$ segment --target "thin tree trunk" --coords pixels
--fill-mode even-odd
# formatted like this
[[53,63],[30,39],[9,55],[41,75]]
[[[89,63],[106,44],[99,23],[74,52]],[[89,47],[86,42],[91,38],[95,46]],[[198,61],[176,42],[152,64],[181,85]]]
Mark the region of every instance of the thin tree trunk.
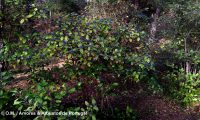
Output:
[[[187,57],[188,53],[187,40],[190,36],[190,34],[192,30],[190,30],[185,38],[184,43],[184,47],[185,57]],[[185,70],[186,74],[190,73],[191,66],[189,62],[190,61],[186,61],[185,66]]]
[[160,8],[159,7],[156,9],[156,13],[152,16],[153,20],[153,21],[150,25],[150,30],[149,43],[152,43],[156,41],[155,35],[156,37],[157,28],[158,20],[160,12]]

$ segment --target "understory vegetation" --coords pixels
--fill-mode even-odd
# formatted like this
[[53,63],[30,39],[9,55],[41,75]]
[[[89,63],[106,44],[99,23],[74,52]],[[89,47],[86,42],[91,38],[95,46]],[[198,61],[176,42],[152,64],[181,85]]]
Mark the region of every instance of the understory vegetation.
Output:
[[[77,0],[54,0],[50,1],[44,0],[1,0],[0,23],[0,31],[1,31],[0,44],[0,111],[2,111],[0,118],[4,120],[9,119],[32,119],[37,120],[56,119],[60,120],[71,119],[85,119],[89,120],[104,119],[157,120],[198,120],[200,117],[200,16],[200,1],[184,0],[175,1],[171,0],[153,0],[149,2],[148,0],[107,0],[86,2]],[[68,112],[68,115],[19,115],[19,111],[30,113],[45,112]],[[9,113],[5,111],[14,111]]]

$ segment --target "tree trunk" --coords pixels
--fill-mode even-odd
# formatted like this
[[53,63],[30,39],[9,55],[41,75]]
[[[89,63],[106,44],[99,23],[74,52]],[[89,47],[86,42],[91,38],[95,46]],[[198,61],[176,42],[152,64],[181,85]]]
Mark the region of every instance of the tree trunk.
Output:
[[[192,30],[193,29],[191,29],[186,36],[184,40],[184,47],[185,57],[189,56],[188,55],[188,48],[187,41],[190,36],[190,34]],[[186,61],[185,64],[185,71],[186,75],[191,72],[190,69],[191,71],[191,66],[189,61]]]
[[160,13],[160,8],[158,8],[160,7],[156,8],[156,13],[153,15],[152,16],[153,21],[152,22],[150,25],[150,32],[149,41],[147,42],[152,43],[156,41],[156,40],[155,36],[156,38],[157,27],[158,20]]
[[[186,61],[185,66],[185,68],[186,76],[189,72],[190,74],[190,65],[189,61]],[[187,45],[187,37],[185,40],[185,56],[187,57],[188,52]]]

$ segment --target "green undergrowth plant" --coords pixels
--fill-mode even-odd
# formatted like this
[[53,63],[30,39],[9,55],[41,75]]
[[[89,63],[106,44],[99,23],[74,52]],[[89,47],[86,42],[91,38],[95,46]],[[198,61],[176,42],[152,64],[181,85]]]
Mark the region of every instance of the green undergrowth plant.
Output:
[[163,79],[167,80],[170,85],[166,86],[164,86],[164,92],[166,93],[174,99],[181,104],[185,106],[188,106],[194,103],[199,103],[200,96],[199,95],[200,90],[199,89],[200,81],[200,77],[199,73],[195,74],[192,73],[186,74],[185,73],[183,70],[178,71],[173,73],[168,73]]
[[125,111],[123,112],[122,112],[116,108],[115,110],[116,114],[115,118],[116,117],[115,119],[122,119],[126,118],[124,119],[138,120],[137,113],[132,107],[128,106],[127,106]]
[[0,84],[1,88],[9,83],[10,83],[13,78],[12,77],[12,73],[7,71],[3,72],[1,72],[0,75]]
[[[98,111],[98,107],[97,107],[95,99],[92,99],[92,103],[85,101],[85,105],[82,106],[64,107],[62,103],[63,101],[63,97],[74,93],[78,90],[77,87],[69,87],[64,84],[60,85],[52,82],[48,82],[44,80],[39,81],[41,82],[36,82],[32,83],[32,87],[26,90],[21,90],[17,89],[8,91],[1,91],[1,109],[7,110],[18,111],[26,112],[32,114],[31,118],[36,119],[34,120],[47,119],[56,119],[54,118],[63,119],[68,119],[66,118],[75,119],[90,119],[90,118],[94,119],[97,117],[95,117]],[[26,115],[15,114],[15,115],[10,116],[14,118],[25,119],[29,118],[31,117]],[[44,113],[47,112],[57,115],[52,116]],[[60,114],[62,115],[56,114],[60,112],[66,112],[62,114]],[[10,96],[13,96],[12,99],[9,99]],[[8,105],[10,106],[6,108],[7,104]],[[12,104],[12,106],[9,105]],[[4,116],[7,117],[9,116]]]

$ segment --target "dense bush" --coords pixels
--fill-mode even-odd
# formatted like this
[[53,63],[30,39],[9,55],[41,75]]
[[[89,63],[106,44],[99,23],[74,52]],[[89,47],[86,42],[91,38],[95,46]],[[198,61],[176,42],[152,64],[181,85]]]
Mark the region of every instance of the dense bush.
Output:
[[120,26],[115,30],[112,29],[111,24],[112,20],[106,19],[96,20],[92,22],[88,23],[86,19],[76,15],[68,16],[61,18],[58,23],[60,27],[54,31],[45,35],[42,34],[36,31],[30,34],[22,33],[22,35],[19,34],[16,44],[8,44],[4,50],[6,53],[6,50],[10,52],[12,51],[6,59],[15,65],[20,64],[26,65],[34,69],[36,67],[45,65],[45,61],[47,62],[54,58],[61,58],[65,57],[67,60],[67,64],[71,64],[76,62],[77,67],[83,66],[88,67],[94,64],[104,64],[108,70],[109,69],[116,68],[115,72],[119,70],[119,75],[122,71],[120,70],[124,69],[124,73],[126,74],[134,68],[143,70],[144,69],[151,69],[152,65],[150,55],[143,51],[146,51],[145,44],[142,37],[144,33],[137,33],[132,26]]

